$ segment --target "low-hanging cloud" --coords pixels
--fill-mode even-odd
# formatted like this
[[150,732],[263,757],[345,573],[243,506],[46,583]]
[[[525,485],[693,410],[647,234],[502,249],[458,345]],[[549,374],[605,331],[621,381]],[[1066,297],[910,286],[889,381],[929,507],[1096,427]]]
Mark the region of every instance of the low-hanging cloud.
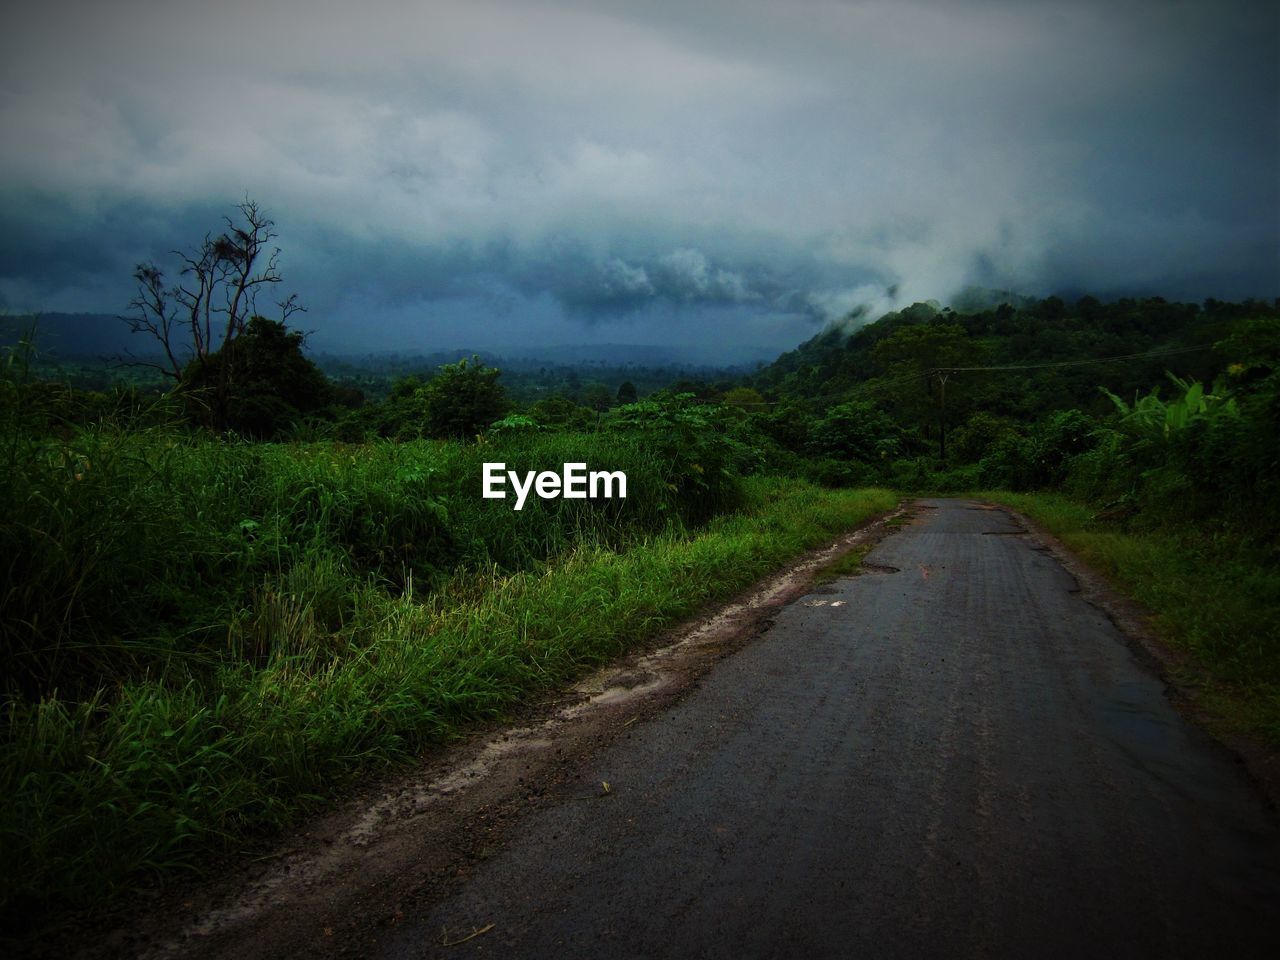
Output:
[[763,293],[754,289],[742,274],[714,265],[702,251],[690,248],[681,248],[632,263],[613,256],[599,263],[579,259],[566,269],[544,264],[539,265],[528,279],[530,288],[544,287],[569,309],[589,318],[622,314],[660,303],[667,305],[710,305],[719,306],[749,303],[764,299]]
[[479,346],[537,334],[548,339],[673,337],[700,344],[738,338],[764,353],[833,318],[951,294],[972,283],[1036,293],[1066,290],[1230,297],[1280,293],[1280,101],[1273,65],[1280,29],[1267,3],[966,1],[654,3],[488,0],[346,4],[292,0],[224,4],[51,2],[15,13],[0,44],[0,309],[122,309],[133,263],[195,242],[247,193],[277,218],[287,280],[312,307],[307,322],[349,344],[360,337],[380,346],[438,345],[471,316]]

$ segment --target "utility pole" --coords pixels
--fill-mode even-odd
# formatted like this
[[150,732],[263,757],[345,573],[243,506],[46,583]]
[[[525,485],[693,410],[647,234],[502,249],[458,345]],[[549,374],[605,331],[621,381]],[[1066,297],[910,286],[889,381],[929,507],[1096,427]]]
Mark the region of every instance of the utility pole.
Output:
[[940,451],[939,456],[941,462],[945,467],[946,459],[946,416],[945,411],[946,385],[950,374],[939,370],[936,374],[940,385],[939,420]]

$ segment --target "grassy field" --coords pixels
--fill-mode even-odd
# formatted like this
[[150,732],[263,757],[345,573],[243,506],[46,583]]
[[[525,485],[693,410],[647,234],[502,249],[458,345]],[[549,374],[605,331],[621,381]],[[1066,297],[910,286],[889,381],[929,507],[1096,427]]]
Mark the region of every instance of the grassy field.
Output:
[[[504,716],[537,690],[558,686],[897,502],[889,490],[824,490],[798,480],[740,476],[739,452],[707,431],[689,438],[664,427],[647,432],[514,435],[476,443],[233,443],[156,427],[78,429],[61,436],[8,433],[0,465],[0,491],[12,508],[0,521],[5,718],[0,746],[0,861],[22,867],[5,871],[0,897],[6,927],[53,909],[105,902],[143,879],[204,870],[218,856],[252,848],[368,773],[405,762],[477,721]],[[1026,512],[1160,617],[1165,634],[1200,663],[1203,700],[1229,724],[1280,743],[1280,572],[1231,541],[1188,530],[1128,530],[1094,519],[1091,509],[1056,494],[981,494]],[[481,463],[499,460],[520,471],[580,460],[628,475],[627,500],[531,500],[524,510],[479,498]],[[857,567],[856,553],[829,573]]]
[[1157,615],[1162,634],[1178,648],[1189,653],[1201,669],[1180,679],[1198,686],[1201,700],[1228,728],[1262,736],[1274,747],[1280,747],[1280,570],[1254,551],[1243,551],[1238,539],[1223,535],[1207,536],[1192,529],[1124,530],[1094,518],[1094,510],[1057,494],[984,491],[975,496],[1014,507],[1045,527],[1094,568]]
[[[681,484],[699,479],[700,463],[674,469],[637,442],[609,436],[537,438],[497,448],[429,443],[375,446],[230,444],[177,438],[161,430],[153,435],[79,435],[69,442],[43,443],[12,458],[7,483],[15,509],[0,529],[8,547],[6,653],[36,694],[10,686],[0,756],[0,859],[8,865],[0,894],[7,926],[52,908],[105,901],[143,878],[205,869],[214,855],[247,848],[351,784],[360,774],[403,762],[476,720],[502,716],[535,690],[560,684],[897,502],[887,490],[828,491],[794,480],[748,478],[701,491],[720,507],[710,520],[681,517]],[[481,460],[546,466],[567,459],[629,472],[628,501],[550,501],[514,515],[508,504],[478,499]]]

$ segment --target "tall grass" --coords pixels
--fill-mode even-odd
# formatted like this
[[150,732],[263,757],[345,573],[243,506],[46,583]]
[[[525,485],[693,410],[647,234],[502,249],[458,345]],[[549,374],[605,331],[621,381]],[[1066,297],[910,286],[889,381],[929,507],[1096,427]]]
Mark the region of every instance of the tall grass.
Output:
[[[257,664],[296,617],[337,628],[352,614],[350,580],[371,577],[396,592],[415,581],[422,590],[447,580],[457,569],[523,570],[584,543],[617,548],[634,538],[681,526],[683,514],[668,467],[635,438],[589,434],[518,437],[483,445],[438,442],[286,445],[224,442],[159,427],[132,429],[105,425],[52,437],[18,436],[17,453],[0,473],[0,493],[9,508],[0,525],[0,662],[8,691],[30,698],[54,691],[87,696],[106,678],[122,682],[163,672],[182,678],[227,658],[227,646]],[[585,459],[594,468],[626,471],[630,492],[626,500],[530,500],[516,513],[510,501],[481,499],[481,463],[492,459],[522,471]]]
[[[1,480],[12,508],[0,525],[6,720],[0,750],[0,860],[6,864],[0,898],[7,923],[61,904],[96,903],[143,876],[202,869],[211,854],[242,847],[350,783],[360,772],[405,760],[470,721],[500,715],[534,688],[557,684],[716,597],[729,594],[796,553],[893,504],[887,491],[822,491],[799,482],[753,478],[724,488],[744,506],[695,529],[683,520],[673,468],[637,438],[613,435],[516,437],[491,444],[249,445],[192,438],[165,428],[119,430],[106,427],[54,437],[19,436],[20,451]],[[629,476],[626,501],[530,501],[522,511],[480,497],[480,464],[495,460],[521,471],[581,460]]]

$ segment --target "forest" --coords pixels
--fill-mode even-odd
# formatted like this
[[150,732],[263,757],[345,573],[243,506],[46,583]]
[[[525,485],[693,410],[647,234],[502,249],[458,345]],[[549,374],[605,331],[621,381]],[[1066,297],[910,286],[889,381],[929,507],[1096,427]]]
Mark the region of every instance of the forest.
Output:
[[[866,323],[850,317],[756,371],[671,370],[601,365],[509,371],[480,356],[437,357],[434,369],[315,362],[288,321],[248,316],[236,336],[158,374],[96,372],[42,355],[38,320],[5,351],[0,379],[0,580],[4,717],[0,858],[28,868],[8,873],[0,897],[8,924],[55,909],[108,902],[130,883],[207,869],[210,858],[250,849],[369,773],[410,759],[473,721],[505,716],[537,690],[558,685],[910,495],[949,492],[1010,503],[1037,520],[1147,606],[1190,662],[1217,724],[1280,744],[1280,307],[1259,301],[1190,303],[1017,297],[968,310],[921,302]],[[523,472],[580,460],[628,475],[627,499],[531,501],[522,512],[479,497],[482,463],[497,460]]]

